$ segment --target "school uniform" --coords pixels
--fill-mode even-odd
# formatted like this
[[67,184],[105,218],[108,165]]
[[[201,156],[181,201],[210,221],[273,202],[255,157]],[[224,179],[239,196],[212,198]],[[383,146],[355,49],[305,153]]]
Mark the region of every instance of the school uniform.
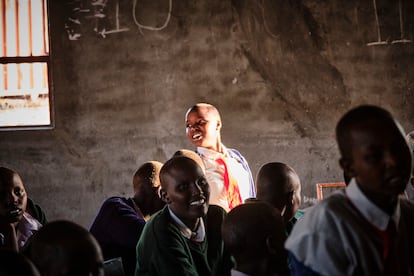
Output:
[[243,203],[246,199],[256,197],[253,178],[250,169],[246,160],[241,154],[240,152],[234,149],[229,149],[222,145],[223,153],[218,152],[202,147],[197,147],[196,151],[201,158],[205,166],[205,174],[210,187],[210,204],[218,205],[227,211],[237,206],[231,206],[229,199],[225,181],[229,176],[238,187],[240,194],[240,203]]
[[206,217],[202,218],[201,228],[195,234],[185,227],[167,206],[152,216],[145,226],[142,234],[137,245],[137,258],[136,271],[135,275],[188,275],[211,276],[218,275],[222,276],[229,275],[233,264],[230,255],[224,248],[224,244],[221,235],[221,225],[226,213],[220,206],[210,205]]
[[345,189],[336,192],[309,210],[304,215],[296,224],[286,242],[285,246],[289,253],[292,267],[292,275],[414,275],[414,204],[407,200],[399,199],[396,208],[391,216],[379,208],[365,196],[356,183],[354,178]]

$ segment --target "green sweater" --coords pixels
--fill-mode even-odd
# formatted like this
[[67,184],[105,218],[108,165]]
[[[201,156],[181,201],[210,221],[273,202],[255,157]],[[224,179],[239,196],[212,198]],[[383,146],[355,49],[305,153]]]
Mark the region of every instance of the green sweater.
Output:
[[205,240],[201,243],[196,243],[185,238],[172,221],[167,206],[157,213],[152,216],[145,226],[137,245],[137,262],[135,275],[210,275],[230,275],[230,271],[233,264],[230,255],[224,248],[224,244],[221,237],[221,228],[222,222],[226,214],[223,208],[214,205],[210,205],[207,215],[204,219],[206,234]]

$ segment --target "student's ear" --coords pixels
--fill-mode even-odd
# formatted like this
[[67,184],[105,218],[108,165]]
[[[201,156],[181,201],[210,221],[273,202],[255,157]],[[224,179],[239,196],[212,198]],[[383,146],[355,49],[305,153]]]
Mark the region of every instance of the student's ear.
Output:
[[291,191],[287,193],[286,198],[286,203],[288,207],[289,207],[293,206],[295,202],[294,201],[294,191]]
[[345,174],[349,179],[355,176],[355,173],[353,167],[352,160],[349,158],[341,157],[339,161],[339,163],[344,172],[344,176]]
[[220,120],[217,120],[217,123],[216,130],[221,130],[222,124]]
[[168,195],[165,190],[161,188],[159,192],[160,197],[162,201],[163,201],[167,204],[171,203],[170,202],[170,200],[168,196]]

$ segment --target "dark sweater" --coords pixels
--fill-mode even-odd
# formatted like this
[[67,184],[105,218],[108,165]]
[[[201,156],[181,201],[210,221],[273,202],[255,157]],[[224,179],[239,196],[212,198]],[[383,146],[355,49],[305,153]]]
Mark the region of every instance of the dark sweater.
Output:
[[146,225],[137,246],[137,266],[135,275],[209,275],[218,275],[222,276],[226,275],[230,275],[230,271],[233,264],[230,256],[225,249],[221,236],[221,225],[226,213],[220,206],[210,205],[207,215],[204,219],[206,234],[205,240],[201,243],[197,243],[187,239],[182,235],[179,229],[173,222],[167,206],[151,217],[150,221]]

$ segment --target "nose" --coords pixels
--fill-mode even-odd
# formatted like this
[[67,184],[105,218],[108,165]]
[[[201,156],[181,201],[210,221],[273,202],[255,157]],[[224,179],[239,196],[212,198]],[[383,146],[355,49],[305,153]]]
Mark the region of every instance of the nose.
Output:
[[203,195],[204,193],[200,186],[197,182],[194,182],[192,186],[192,195]]
[[398,156],[394,153],[390,151],[386,151],[384,154],[384,161],[387,168],[392,168],[397,166],[398,162]]

